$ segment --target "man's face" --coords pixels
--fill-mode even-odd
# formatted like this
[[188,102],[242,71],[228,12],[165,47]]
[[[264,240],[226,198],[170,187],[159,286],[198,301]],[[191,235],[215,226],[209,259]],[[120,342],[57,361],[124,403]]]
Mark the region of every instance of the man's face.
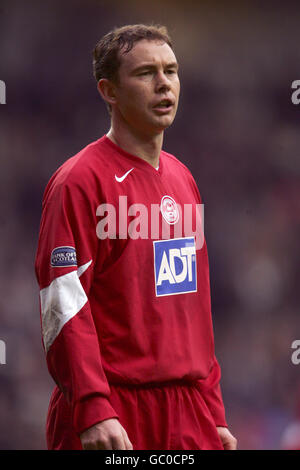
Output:
[[121,64],[119,70],[119,79],[118,84],[115,89],[116,105],[121,116],[131,128],[146,135],[151,135],[159,133],[172,124],[176,114],[178,103],[180,88],[180,84],[178,74],[178,65],[173,51],[166,42],[142,40],[135,44],[131,51],[127,53],[120,52]]

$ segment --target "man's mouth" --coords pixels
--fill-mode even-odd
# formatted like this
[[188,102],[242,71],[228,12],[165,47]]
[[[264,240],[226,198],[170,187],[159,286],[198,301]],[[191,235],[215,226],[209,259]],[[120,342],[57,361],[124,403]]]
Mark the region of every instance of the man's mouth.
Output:
[[174,103],[172,100],[168,99],[164,99],[160,101],[154,106],[154,109],[160,112],[165,113],[169,112],[173,107]]

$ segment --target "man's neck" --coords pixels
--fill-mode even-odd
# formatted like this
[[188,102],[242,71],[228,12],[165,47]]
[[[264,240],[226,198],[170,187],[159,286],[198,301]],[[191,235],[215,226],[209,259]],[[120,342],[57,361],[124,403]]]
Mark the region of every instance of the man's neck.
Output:
[[108,138],[117,145],[130,154],[135,155],[145,160],[155,168],[159,167],[159,158],[163,141],[163,131],[160,133],[153,136],[145,136],[131,130],[124,126],[117,126],[113,121],[111,127],[107,135]]

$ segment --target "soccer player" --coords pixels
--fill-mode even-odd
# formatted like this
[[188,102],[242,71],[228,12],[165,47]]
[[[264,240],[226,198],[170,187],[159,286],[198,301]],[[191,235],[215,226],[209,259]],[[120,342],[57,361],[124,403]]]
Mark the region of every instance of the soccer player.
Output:
[[49,449],[236,449],[236,440],[228,430],[220,388],[220,367],[215,357],[211,312],[208,259],[205,239],[201,236],[200,195],[190,171],[176,158],[162,149],[164,130],[172,124],[177,110],[180,87],[177,62],[167,30],[161,26],[132,25],[115,29],[102,38],[95,47],[93,66],[99,92],[110,112],[111,126],[107,134],[87,146],[63,164],[51,178],[45,190],[38,248],[36,258],[36,273],[40,287],[41,320],[43,341],[49,370],[56,383],[50,402],[47,420],[47,441]]

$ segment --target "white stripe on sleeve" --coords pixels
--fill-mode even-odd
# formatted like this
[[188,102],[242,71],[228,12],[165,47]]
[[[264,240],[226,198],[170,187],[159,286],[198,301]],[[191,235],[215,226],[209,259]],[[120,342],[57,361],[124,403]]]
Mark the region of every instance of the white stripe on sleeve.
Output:
[[89,262],[79,267],[77,271],[72,271],[53,280],[49,286],[40,291],[41,308],[42,330],[43,340],[46,352],[47,353],[50,347],[66,323],[72,318],[81,310],[88,300],[79,278],[88,268],[92,262],[92,259]]

